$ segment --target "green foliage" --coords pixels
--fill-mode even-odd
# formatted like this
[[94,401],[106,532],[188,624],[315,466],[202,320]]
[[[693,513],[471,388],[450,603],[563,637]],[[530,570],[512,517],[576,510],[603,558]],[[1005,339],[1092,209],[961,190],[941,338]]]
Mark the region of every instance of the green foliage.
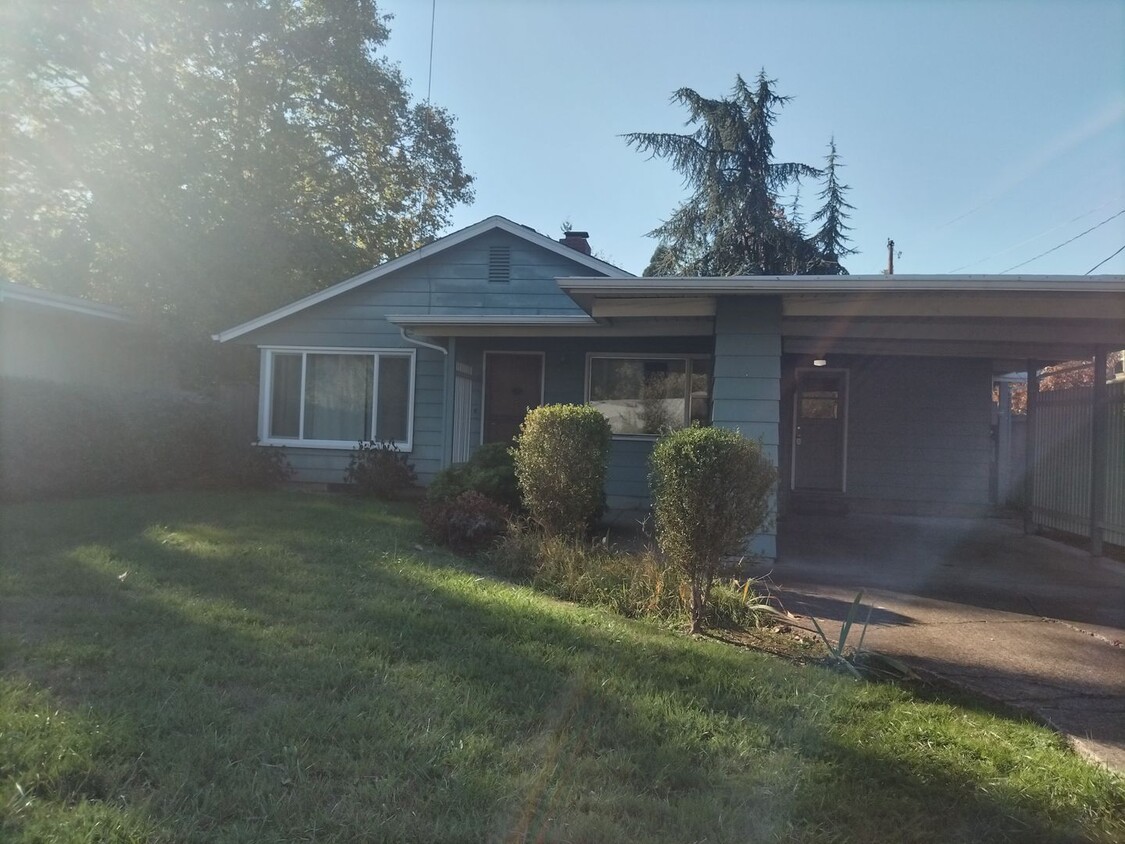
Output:
[[447,224],[454,206],[472,200],[471,178],[462,167],[450,114],[428,103],[413,103],[401,71],[385,56],[389,21],[372,0],[277,0],[273,2],[152,2],[148,0],[73,3],[9,0],[0,27],[0,178],[7,192],[0,214],[0,275],[15,281],[129,306],[150,316],[168,317],[196,331],[221,329],[428,242]]
[[839,635],[835,641],[830,639],[816,618],[809,616],[814,628],[824,645],[833,664],[846,670],[858,679],[863,677],[862,671],[876,675],[884,676],[889,675],[896,678],[916,678],[914,672],[902,661],[885,655],[863,650],[864,643],[874,606],[868,606],[860,631],[859,640],[852,649],[849,645],[849,639],[862,610],[862,599],[864,594],[861,589],[852,601],[841,627]]
[[427,500],[437,502],[453,499],[467,491],[476,491],[499,503],[514,513],[519,511],[522,505],[515,470],[514,458],[509,447],[502,443],[490,443],[478,447],[466,463],[450,467],[439,472],[427,488]]
[[522,425],[514,454],[516,475],[525,505],[532,519],[550,535],[577,538],[583,534],[601,505],[611,434],[609,423],[601,413],[587,405],[560,405],[541,406],[530,410]]
[[466,490],[455,497],[425,502],[420,509],[420,518],[427,532],[434,541],[459,553],[472,554],[490,545],[506,532],[511,516],[510,510],[476,490]]
[[853,207],[845,198],[845,193],[850,187],[841,183],[837,176],[837,169],[843,166],[839,161],[834,138],[830,142],[824,170],[824,186],[819,195],[824,204],[811,218],[812,222],[820,222],[821,226],[809,240],[820,260],[814,272],[825,274],[849,274],[840,262],[840,258],[857,253],[847,245],[849,240],[847,233],[851,228],[846,222]]
[[400,451],[394,443],[379,441],[360,441],[351,453],[349,464],[345,472],[345,482],[353,486],[357,494],[387,500],[399,499],[416,484],[417,477],[408,455]]
[[[776,93],[775,82],[760,72],[753,87],[738,76],[729,98],[709,99],[689,88],[677,89],[671,99],[689,110],[688,124],[698,127],[690,134],[660,133],[629,133],[624,136],[629,145],[652,156],[668,159],[690,187],[692,195],[649,235],[659,240],[645,275],[712,276],[774,274],[807,274],[841,270],[837,258],[850,252],[843,245],[846,239],[844,187],[835,178],[836,154],[833,140],[828,172],[797,162],[774,162],[772,124],[789,98]],[[826,218],[825,227],[812,238],[807,239],[798,220],[786,216],[781,204],[782,193],[807,177],[821,177],[827,172],[826,205],[813,219]],[[837,269],[824,270],[829,263]]]
[[1125,796],[1120,779],[1071,753],[1059,736],[1029,719],[970,697],[900,684],[859,684],[839,675],[551,599],[481,573],[479,564],[416,548],[419,528],[410,506],[304,494],[206,492],[0,506],[0,614],[5,630],[0,678],[0,838],[5,844],[107,842],[395,841],[770,842],[1111,842],[1125,838]]
[[563,536],[552,536],[532,528],[523,527],[511,531],[497,543],[489,557],[499,571],[507,575],[529,580],[536,589],[562,599],[604,608],[626,617],[665,621],[682,618],[687,592],[681,573],[652,550],[625,551],[614,548],[602,541],[586,542]]
[[758,443],[730,430],[693,426],[670,433],[658,441],[653,451],[651,476],[657,537],[661,551],[683,571],[691,586],[691,622],[693,633],[702,629],[709,595],[723,556],[738,550],[748,538],[768,524],[770,495],[777,478],[776,470]]
[[4,378],[0,380],[0,499],[19,500],[207,486],[270,486],[286,480],[291,473],[283,449],[252,446],[253,433],[244,426],[227,398],[174,390],[136,390],[97,385],[75,385],[28,379]]

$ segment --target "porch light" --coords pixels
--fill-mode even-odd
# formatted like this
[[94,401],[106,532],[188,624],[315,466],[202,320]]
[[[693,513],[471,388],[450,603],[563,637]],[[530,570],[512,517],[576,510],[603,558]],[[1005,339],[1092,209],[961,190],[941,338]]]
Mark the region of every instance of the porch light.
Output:
[[824,357],[819,357],[813,360],[813,365],[816,367],[823,367],[827,365],[827,361]]

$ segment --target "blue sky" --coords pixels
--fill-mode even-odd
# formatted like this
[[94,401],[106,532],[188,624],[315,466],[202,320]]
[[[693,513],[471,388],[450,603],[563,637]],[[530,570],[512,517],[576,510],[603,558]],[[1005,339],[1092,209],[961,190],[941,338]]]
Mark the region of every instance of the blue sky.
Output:
[[[737,72],[750,79],[763,68],[793,100],[781,113],[774,132],[776,158],[820,165],[830,136],[835,136],[853,206],[853,244],[861,253],[844,262],[853,273],[878,273],[885,267],[888,236],[896,240],[898,273],[1005,272],[1125,209],[1125,4],[1119,0],[890,2],[647,2],[576,0],[544,2],[437,0],[431,100],[455,114],[464,163],[476,177],[476,203],[454,213],[453,229],[497,212],[556,237],[564,220],[590,232],[594,252],[636,273],[644,268],[655,242],[645,236],[686,196],[681,180],[663,160],[650,160],[627,147],[619,135],[631,131],[682,131],[685,114],[668,96],[684,85],[710,97],[727,93]],[[400,64],[418,99],[426,96],[431,0],[384,0],[381,9],[394,15],[386,55]],[[1084,273],[1125,243],[1125,214],[1012,273]],[[1097,270],[1125,274],[1125,251]],[[805,214],[816,209],[815,185],[803,191]]]

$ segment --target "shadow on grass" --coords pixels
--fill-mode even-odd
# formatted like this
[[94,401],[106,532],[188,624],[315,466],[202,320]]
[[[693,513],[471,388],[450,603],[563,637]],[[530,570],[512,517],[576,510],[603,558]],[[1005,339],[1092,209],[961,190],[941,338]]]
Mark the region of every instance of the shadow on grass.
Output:
[[[415,528],[396,519],[381,521],[363,507],[328,507],[274,497],[267,516],[201,507],[151,531],[152,522],[137,518],[126,537],[102,535],[98,548],[36,558],[56,570],[35,578],[36,593],[15,604],[14,631],[32,631],[9,664],[19,674],[112,725],[116,744],[95,762],[120,771],[108,789],[142,805],[176,839],[295,837],[311,833],[340,840],[372,835],[403,840],[552,838],[682,840],[707,834],[714,840],[826,840],[878,838],[915,823],[906,840],[945,840],[952,828],[995,840],[1071,840],[1086,822],[1082,806],[1051,804],[1048,781],[1006,786],[985,758],[960,771],[911,749],[934,738],[919,705],[896,689],[863,686],[827,672],[797,669],[766,658],[665,635],[638,624],[552,602],[470,572],[453,558],[394,552],[394,541],[409,547]],[[900,712],[919,735],[891,743],[880,726]],[[942,829],[924,827],[936,810],[950,819]]]

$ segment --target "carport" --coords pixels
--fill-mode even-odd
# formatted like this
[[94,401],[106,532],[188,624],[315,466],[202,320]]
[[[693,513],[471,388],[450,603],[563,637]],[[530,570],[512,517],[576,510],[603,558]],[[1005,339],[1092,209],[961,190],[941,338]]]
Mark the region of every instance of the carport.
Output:
[[[1069,529],[1085,533],[1096,556],[1108,536],[1125,535],[1125,421],[1104,379],[1097,379],[1068,428],[1068,448],[1062,452],[1036,432],[1045,401],[1034,392],[1039,370],[1047,364],[1092,358],[1101,373],[1109,350],[1125,348],[1125,277],[1117,276],[764,276],[721,278],[563,278],[558,285],[605,330],[626,331],[638,321],[660,319],[714,338],[711,421],[760,440],[779,466],[778,527],[784,533],[789,515],[873,514],[988,517],[999,510],[993,483],[992,381],[996,375],[1022,369],[1031,373],[1025,528],[1030,531],[1069,510]],[[751,549],[765,557],[776,557],[775,536],[759,536]]]

